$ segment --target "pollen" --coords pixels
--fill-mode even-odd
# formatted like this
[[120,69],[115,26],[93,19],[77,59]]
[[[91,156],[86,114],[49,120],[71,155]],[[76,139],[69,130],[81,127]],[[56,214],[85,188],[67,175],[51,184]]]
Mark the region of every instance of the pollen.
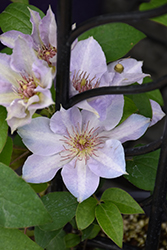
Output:
[[43,46],[39,48],[37,52],[38,58],[39,58],[46,61],[50,67],[51,65],[52,67],[52,62],[51,64],[50,59],[54,57],[57,53],[57,49],[54,47],[50,45],[48,47],[44,45],[41,45]]
[[22,99],[26,102],[27,102],[29,98],[36,94],[38,93],[34,92],[35,88],[36,90],[37,85],[39,85],[38,79],[35,80],[34,78],[29,76],[30,77],[22,76],[22,80],[19,80],[17,81],[19,85],[18,89],[13,90],[22,98],[20,99]]
[[65,160],[76,157],[79,160],[85,159],[85,163],[94,155],[96,155],[97,150],[102,147],[103,147],[104,142],[104,138],[103,138],[98,134],[97,129],[99,128],[94,129],[94,128],[89,129],[89,123],[87,123],[83,128],[82,130],[79,125],[77,127],[73,127],[73,132],[70,134],[67,130],[68,136],[64,136],[64,139],[61,140],[64,142],[63,160]]
[[81,87],[85,86],[86,82],[86,79],[82,79],[81,82]]
[[86,141],[86,139],[84,138],[80,138],[79,143],[79,144],[84,145],[85,145]]
[[27,85],[23,85],[22,87],[25,91],[27,89]]
[[84,91],[99,87],[100,83],[99,80],[96,80],[96,76],[95,76],[92,78],[90,78],[90,74],[86,73],[88,72],[82,72],[84,71],[80,72],[78,71],[77,73],[75,72],[72,79],[72,83],[74,88],[80,93]]

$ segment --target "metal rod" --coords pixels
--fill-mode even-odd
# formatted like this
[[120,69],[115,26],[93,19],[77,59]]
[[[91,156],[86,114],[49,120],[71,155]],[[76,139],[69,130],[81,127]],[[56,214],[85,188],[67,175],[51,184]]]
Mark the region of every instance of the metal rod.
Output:
[[108,14],[102,15],[89,19],[86,21],[80,24],[76,29],[72,31],[70,36],[68,40],[68,44],[72,44],[73,41],[83,33],[88,30],[97,26],[102,25],[107,23],[116,22],[138,21],[145,19],[147,19],[159,16],[167,13],[167,4],[166,4],[162,6],[151,10],[145,11],[136,11],[128,13]]
[[[167,186],[167,117],[166,119],[164,129],[164,134],[161,147],[161,151],[159,161],[156,178],[155,184],[152,201],[149,224],[147,235],[146,244],[145,250],[156,250],[158,249],[161,226],[163,210],[163,204],[164,204],[166,200]],[[165,105],[167,105],[167,102],[165,102]]]
[[70,49],[72,48],[69,46],[67,46],[66,42],[68,38],[71,31],[71,27],[72,23],[71,19],[72,17],[71,11],[72,7],[72,0],[58,0],[57,7],[57,63],[56,84],[56,110],[60,110],[60,104],[61,104],[68,101],[68,97],[69,95],[68,91],[69,87],[68,88],[69,79]]
[[135,156],[149,153],[156,150],[160,148],[162,144],[162,138],[160,138],[160,139],[143,146],[132,148],[125,148],[125,153],[126,157],[133,156]]
[[68,100],[63,103],[63,107],[67,109],[71,107],[79,102],[92,97],[96,96],[112,94],[136,94],[145,92],[157,89],[158,88],[160,88],[166,85],[167,83],[167,75],[165,75],[157,80],[144,84],[140,85],[122,86],[118,86],[100,87],[85,91],[78,94],[72,97]]

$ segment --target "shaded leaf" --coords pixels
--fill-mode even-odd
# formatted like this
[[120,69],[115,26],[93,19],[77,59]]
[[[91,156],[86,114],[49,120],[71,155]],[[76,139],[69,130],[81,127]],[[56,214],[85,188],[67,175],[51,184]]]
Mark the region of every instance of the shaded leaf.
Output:
[[56,230],[63,227],[64,226],[75,216],[75,214],[78,203],[75,197],[73,196],[68,192],[53,192],[55,193],[50,193],[46,195],[41,198],[46,208],[50,214],[53,222],[45,225],[41,225],[40,228],[45,231],[49,231]]
[[[167,1],[165,0],[160,0],[162,1],[156,0],[152,0],[148,3],[142,3],[140,6],[140,10],[143,11],[153,9],[161,6],[165,4],[167,4]],[[150,19],[153,20],[167,26],[167,14],[166,14]]]
[[84,241],[86,239],[91,239],[95,238],[100,231],[101,229],[99,225],[94,223],[92,224],[88,227],[86,229],[82,230],[82,241]]
[[8,126],[6,120],[7,113],[6,109],[2,106],[0,106],[0,132],[1,130],[0,137],[0,152],[1,152],[6,142],[7,138],[8,130]]
[[[157,89],[152,91],[146,92],[146,93],[149,99],[151,99],[157,102],[157,104],[158,102],[160,106],[163,106],[164,105],[164,101],[163,100],[162,95],[159,89]],[[149,77],[145,77],[143,80],[143,84],[146,83],[150,82],[153,80]]]
[[49,244],[52,239],[58,236],[60,232],[62,229],[57,230],[53,231],[45,231],[41,230],[38,226],[36,226],[34,232],[35,240],[38,245],[44,248],[46,248]]
[[46,248],[46,250],[55,250],[55,246],[56,246],[56,250],[64,250],[68,249],[66,247],[64,236],[65,236],[65,232],[63,230],[59,230],[61,231],[55,236],[57,237],[55,237],[51,240],[49,244]]
[[102,229],[107,235],[110,239],[111,239],[120,247],[122,247],[123,233],[123,222],[122,217],[119,210],[118,209],[112,202],[108,201],[104,202],[106,203],[102,203],[96,207],[96,212],[95,210],[96,216],[96,220],[97,218],[98,223]]
[[0,163],[0,181],[1,185],[0,194],[0,225],[4,227],[10,228],[14,228],[29,227],[35,225],[44,224],[52,220],[40,199],[28,184],[11,169],[4,164]]
[[33,190],[37,193],[39,193],[47,189],[48,185],[48,183],[41,183],[37,184],[33,183],[29,183],[29,184]]
[[133,27],[127,24],[123,23],[107,23],[109,24],[102,25],[91,29],[82,34],[79,38],[79,40],[82,40],[92,36],[96,39],[101,46],[105,54],[107,62],[109,62],[117,60],[124,56],[128,51],[132,49],[134,45],[138,43],[139,41],[145,37],[145,35],[141,32],[137,30]]
[[81,240],[79,235],[70,233],[66,235],[65,236],[65,240],[66,246],[67,248],[71,248],[79,244]]
[[81,230],[87,227],[94,221],[95,217],[95,208],[97,204],[97,200],[95,198],[91,197],[85,200],[81,203],[79,203],[76,212],[76,220],[78,228],[79,229]]
[[131,115],[132,115],[132,114],[137,112],[137,108],[135,104],[132,99],[131,100],[128,96],[124,96],[124,102],[123,115],[119,124],[120,124],[124,121]]
[[139,114],[140,114],[146,117],[152,118],[152,110],[150,102],[148,97],[146,93],[141,93],[143,94],[138,94],[128,95],[128,97],[132,99],[136,106],[138,110]]
[[39,246],[33,241],[28,237],[27,236],[17,229],[13,229],[5,228],[0,227],[0,245],[2,250],[24,250],[41,250],[43,249]]
[[139,156],[136,156],[131,159],[128,160],[126,170],[129,175],[125,175],[124,177],[133,184],[139,188],[152,191],[154,188],[155,181],[157,169],[159,158],[160,150],[156,150],[156,151],[143,155]]
[[13,142],[11,138],[9,137],[7,137],[7,140],[5,145],[1,153],[0,154],[0,162],[5,163],[3,164],[9,165],[11,160],[11,158],[13,147]]
[[144,213],[142,209],[138,204],[128,193],[123,190],[119,188],[110,188],[106,190],[105,190],[103,194],[102,195],[101,200],[105,202],[107,201],[111,201],[112,202],[117,206],[121,213],[126,214]]

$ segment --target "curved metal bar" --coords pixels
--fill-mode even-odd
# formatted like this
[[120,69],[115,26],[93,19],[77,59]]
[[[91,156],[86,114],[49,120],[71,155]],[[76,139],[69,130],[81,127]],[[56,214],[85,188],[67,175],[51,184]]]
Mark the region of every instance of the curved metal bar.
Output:
[[95,238],[87,241],[87,242],[86,246],[102,248],[108,250],[119,250],[123,249],[130,250],[140,250],[140,248],[134,246],[128,245],[130,244],[123,243],[123,248],[118,247],[113,241],[108,238],[100,237],[102,236],[98,236]]
[[[164,129],[164,133],[161,147],[161,151],[159,161],[155,183],[155,186],[152,199],[152,204],[150,213],[150,217],[147,236],[145,249],[148,250],[157,250],[158,248],[160,233],[162,220],[163,208],[163,204],[164,204],[166,200],[167,186],[167,116],[166,119]],[[165,106],[167,106],[167,102],[165,99]]]
[[136,94],[145,92],[157,89],[158,88],[160,88],[166,85],[167,83],[167,75],[165,75],[157,80],[150,82],[146,84],[139,85],[123,86],[111,86],[95,88],[78,94],[72,97],[68,100],[63,103],[62,103],[64,108],[66,108],[66,109],[71,107],[79,102],[92,97],[96,96],[114,94]]
[[160,148],[162,144],[162,138],[163,140],[162,136],[160,139],[143,146],[132,148],[125,148],[125,153],[126,157],[133,156],[135,156],[149,153],[154,151]]
[[132,21],[133,20],[137,21],[150,18],[156,17],[167,13],[167,4],[166,4],[162,6],[161,7],[146,11],[138,11],[122,14],[123,13],[113,14],[115,15],[108,14],[102,15],[89,19],[86,21],[80,24],[76,29],[72,31],[69,38],[67,42],[68,45],[72,44],[73,41],[83,33],[88,30],[94,27],[104,24],[114,22],[119,22]]

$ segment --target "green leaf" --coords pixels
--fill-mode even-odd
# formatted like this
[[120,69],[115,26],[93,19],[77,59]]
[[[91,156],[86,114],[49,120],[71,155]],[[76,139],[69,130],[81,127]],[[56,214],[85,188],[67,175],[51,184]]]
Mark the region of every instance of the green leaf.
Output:
[[157,104],[158,102],[161,107],[162,105],[163,107],[164,103],[161,93],[159,89],[157,89],[146,93],[149,99],[151,99],[157,102]]
[[105,54],[107,62],[114,61],[124,56],[128,51],[132,49],[134,45],[138,43],[141,39],[145,38],[145,35],[141,32],[137,30],[133,27],[127,24],[123,23],[111,23],[103,25],[91,29],[82,34],[79,38],[79,40],[82,40],[92,36],[96,39],[101,46]]
[[0,225],[4,227],[11,228],[15,228],[28,227],[36,225],[48,223],[51,219],[41,200],[27,183],[20,177],[11,169],[4,164],[0,163],[0,181],[1,185],[0,194]]
[[7,137],[7,140],[5,145],[1,153],[0,154],[0,162],[5,163],[3,164],[9,165],[11,160],[12,153],[13,147],[13,142],[11,138],[9,137]]
[[[148,3],[142,3],[140,6],[140,10],[143,11],[152,9],[162,6],[162,5],[167,4],[167,1],[165,0],[160,0],[162,1],[156,0],[152,0]],[[152,20],[160,23],[167,26],[167,14],[166,14],[150,19]]]
[[146,93],[141,93],[143,94],[138,94],[128,95],[128,97],[132,99],[132,100],[135,104],[138,109],[139,114],[143,115],[143,116],[152,118],[152,110],[150,102],[148,97]]
[[85,200],[81,203],[79,203],[76,212],[76,220],[78,228],[79,229],[81,230],[86,228],[87,227],[94,221],[95,217],[95,208],[97,204],[97,200],[95,198],[91,197]]
[[70,233],[66,235],[65,238],[66,246],[67,248],[71,248],[79,244],[81,240],[79,235]]
[[45,231],[41,230],[38,226],[36,226],[34,231],[35,241],[38,245],[44,248],[46,248],[49,244],[51,241],[52,240],[56,237],[58,237],[59,234],[62,229],[57,230],[53,231]]
[[1,53],[5,53],[9,55],[13,54],[12,53],[12,49],[7,47],[6,47],[0,51]]
[[27,4],[28,6],[29,2],[28,0],[10,0],[11,2],[16,3],[20,3]]
[[48,183],[41,183],[37,184],[33,183],[29,183],[29,184],[33,190],[37,193],[39,193],[47,189],[48,185]]
[[82,241],[84,241],[86,239],[91,239],[95,238],[100,231],[101,229],[99,225],[94,223],[92,224],[88,227],[86,229],[82,230]]
[[[159,105],[163,106],[164,104],[164,103],[161,93],[159,89],[157,89],[152,91],[146,92],[146,93],[149,99],[151,99],[157,102],[158,104],[159,102]],[[145,77],[143,80],[143,84],[147,83],[152,81],[153,80],[149,77]]]
[[33,10],[39,12],[41,18],[44,17],[44,13],[36,7],[32,5],[28,5],[20,3],[13,3],[9,5],[8,5],[6,9],[0,14],[0,25],[3,32],[5,32],[11,30],[17,30],[23,33],[27,34],[31,34],[32,30],[32,25],[30,21],[30,13],[27,7],[28,7]]
[[[65,236],[65,232],[63,230],[59,230],[61,231],[55,236],[57,237],[55,237],[51,240],[49,244],[46,248],[46,250],[65,250],[67,249],[66,246],[64,236]],[[56,245],[56,249],[55,248]]]
[[5,228],[0,227],[0,245],[2,250],[24,250],[41,250],[43,249],[34,242],[35,241],[29,240],[31,239],[17,229],[13,229]]
[[63,227],[64,226],[75,216],[75,214],[78,202],[77,201],[75,197],[73,196],[68,192],[53,192],[55,193],[50,193],[42,197],[42,200],[44,204],[51,216],[53,222],[45,225],[41,225],[40,228],[45,231],[49,231],[56,230]]
[[159,158],[160,150],[156,150],[156,151],[143,155],[139,156],[136,156],[131,159],[130,158],[127,162],[126,170],[129,175],[125,175],[124,177],[133,184],[139,188],[146,190],[152,191],[154,188],[155,181],[157,169]]
[[1,130],[0,135],[0,152],[1,152],[6,142],[7,138],[8,130],[8,126],[6,120],[7,113],[5,108],[2,106],[0,106],[0,132]]
[[132,115],[132,114],[137,112],[137,108],[134,102],[133,101],[133,100],[126,96],[124,96],[124,102],[123,115],[119,124],[120,124],[124,121],[131,115]]
[[102,229],[107,235],[110,238],[121,248],[122,247],[123,233],[123,222],[122,217],[119,210],[118,209],[112,202],[108,201],[105,201],[107,202],[101,204],[96,207],[96,211],[95,212],[96,214],[96,218],[99,224]]
[[105,190],[103,194],[102,195],[101,200],[105,202],[108,201],[110,201],[114,203],[118,208],[122,214],[131,214],[140,213],[144,213],[142,209],[138,204],[128,193],[123,190],[119,188],[110,188],[106,190]]

